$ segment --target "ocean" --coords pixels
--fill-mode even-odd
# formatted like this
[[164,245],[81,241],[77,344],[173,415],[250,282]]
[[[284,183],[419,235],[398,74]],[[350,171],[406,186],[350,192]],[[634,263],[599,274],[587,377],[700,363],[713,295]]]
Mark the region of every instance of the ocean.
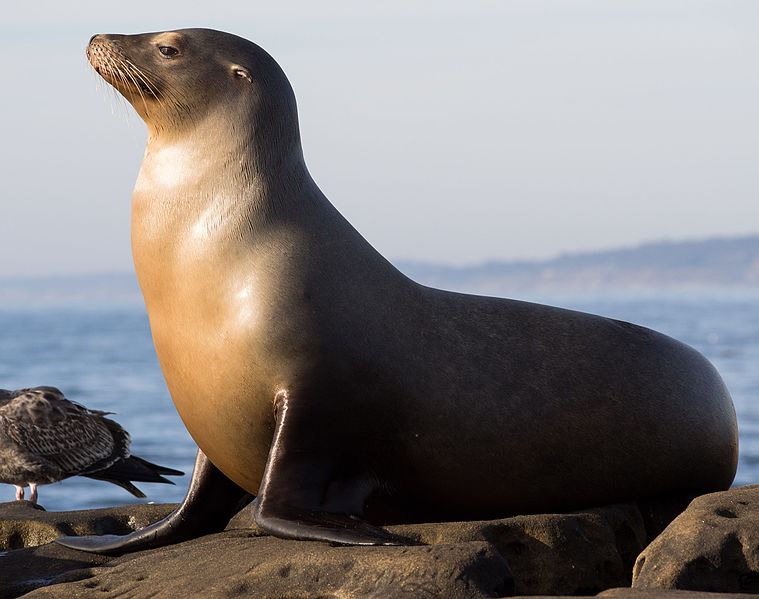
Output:
[[[0,388],[49,385],[61,388],[68,398],[92,408],[115,412],[114,418],[132,434],[132,453],[148,460],[185,471],[186,476],[175,478],[176,485],[137,483],[149,498],[140,501],[121,489],[108,483],[76,477],[40,488],[40,504],[49,510],[82,509],[140,502],[179,502],[184,495],[194,460],[196,448],[175,411],[158,366],[144,309],[140,305],[100,306],[0,308]],[[647,326],[679,339],[701,351],[719,369],[734,399],[740,430],[740,462],[735,485],[759,483],[759,292],[734,292],[708,291],[561,297],[549,296],[522,298],[608,316]],[[0,502],[15,498],[12,485],[0,485]]]

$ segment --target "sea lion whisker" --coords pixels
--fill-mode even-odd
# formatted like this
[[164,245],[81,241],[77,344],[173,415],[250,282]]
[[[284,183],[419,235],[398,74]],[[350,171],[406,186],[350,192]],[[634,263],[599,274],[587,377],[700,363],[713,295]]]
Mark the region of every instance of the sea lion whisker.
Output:
[[[120,86],[126,90],[128,88],[128,84],[119,70],[112,65],[108,65],[108,73]],[[119,93],[117,87],[113,86],[114,97],[119,105],[127,110],[126,107],[128,100],[125,98],[123,93]]]
[[173,89],[172,86],[162,82],[161,87],[164,97],[171,101],[172,105],[176,112],[181,113],[183,116],[192,118],[192,115],[188,108],[187,103],[184,98]]
[[[141,92],[145,91],[144,87],[141,83],[136,77],[134,72],[125,60],[119,57],[117,60],[118,66],[119,68],[129,80],[135,91],[142,93]],[[140,97],[144,99],[144,95]]]
[[122,69],[126,77],[130,80],[133,87],[138,93],[142,101],[143,106],[147,114],[149,114],[150,110],[144,95],[143,92],[142,87],[134,75],[123,61],[119,59],[119,65]]
[[[163,111],[166,112],[166,106],[161,98],[163,94],[159,91],[159,87],[153,82],[147,73],[146,73],[127,59],[124,59],[127,64],[145,85],[152,97],[156,100]],[[149,112],[149,108],[146,105],[146,112]]]
[[103,78],[96,72],[92,70],[94,78],[96,93],[98,94],[102,94],[103,100],[108,103],[111,108],[111,112],[113,115],[113,103],[112,99],[117,93],[113,86],[109,85],[106,92],[103,83]]
[[155,99],[159,100],[159,92],[157,87],[151,80],[148,75],[128,59],[124,58],[122,61],[144,85],[146,89]]
[[[162,99],[168,100],[176,111],[185,112],[185,104],[179,99],[170,86],[166,85],[157,77],[144,71],[128,59],[124,59],[127,65],[133,70],[134,74],[142,80],[147,88],[165,112],[168,118],[172,118]],[[160,84],[156,83],[156,79]]]
[[157,83],[163,83],[160,78],[149,72],[141,68],[128,58],[124,57],[120,60],[144,83],[146,90],[153,95],[158,101],[164,93],[162,86]]
[[[112,74],[112,69],[108,63],[107,57],[100,57],[98,64],[98,68],[96,72],[99,76],[98,81],[105,79],[107,82],[109,77],[115,80],[116,76]],[[108,97],[110,100],[111,113],[115,115],[114,100],[118,101],[118,97],[124,98],[118,92],[114,84],[107,85]]]
[[[110,75],[120,82],[126,93],[133,97],[130,83],[122,72],[115,60],[112,56],[108,56],[106,65],[109,71]],[[122,94],[116,93],[116,89],[114,89],[115,96],[119,104],[123,109],[124,120],[128,122],[129,118],[129,111],[127,105],[127,98]]]
[[104,66],[108,75],[118,82],[121,88],[122,94],[128,93],[129,95],[133,97],[132,85],[124,73],[121,67],[118,63],[115,57],[109,54],[104,57]]
[[152,79],[160,85],[161,92],[165,95],[170,97],[176,108],[184,110],[187,110],[187,103],[190,98],[187,94],[184,94],[180,91],[167,80],[164,78],[156,74],[152,74]]
[[116,84],[121,80],[110,54],[103,52],[99,46],[94,49],[88,47],[86,54],[88,59],[93,66],[96,76],[96,87],[99,92],[102,88],[102,81],[104,80],[110,83],[108,96],[110,99],[110,105],[111,113],[115,115],[116,111],[114,100],[124,109],[124,116],[128,119],[128,111],[126,107],[124,95],[118,93]]
[[115,80],[118,85],[113,86],[118,89],[119,85],[126,90],[129,87],[127,82],[120,70],[114,58],[110,55],[103,56],[103,67],[109,77]]
[[146,113],[150,113],[150,108],[145,97],[143,87],[130,68],[119,58],[118,61],[118,68],[128,82],[130,95],[134,96],[135,91],[139,96]]

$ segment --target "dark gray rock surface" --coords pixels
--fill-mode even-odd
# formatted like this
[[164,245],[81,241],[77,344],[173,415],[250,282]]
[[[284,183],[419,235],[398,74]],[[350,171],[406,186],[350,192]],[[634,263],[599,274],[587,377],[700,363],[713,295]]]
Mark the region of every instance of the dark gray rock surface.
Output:
[[698,497],[642,553],[635,564],[633,586],[640,589],[685,589],[689,590],[759,594],[759,484]]
[[176,545],[114,558],[82,553],[52,544],[41,545],[62,534],[122,534],[167,514],[174,505],[141,505],[77,512],[43,512],[26,503],[0,504],[0,543],[9,548],[19,547],[0,556],[0,599],[15,597],[32,590],[31,597],[136,597],[163,596],[328,598],[399,597],[473,598],[506,596],[512,593],[530,595],[591,595],[609,588],[629,586],[633,561],[654,534],[676,514],[683,501],[615,505],[569,514],[544,514],[485,521],[391,526],[391,531],[421,543],[414,547],[333,547],[323,543],[283,540],[261,535],[251,523],[250,510],[246,508],[232,522],[227,531]]
[[393,527],[394,532],[427,544],[460,543],[483,540],[491,544],[509,563],[515,580],[515,593],[520,594],[582,594],[591,595],[614,586],[629,585],[631,568],[636,556],[646,546],[647,538],[640,511],[633,504],[607,507],[569,515],[556,514],[521,516],[493,521],[429,524]]
[[36,546],[51,542],[62,535],[107,534],[126,534],[162,518],[176,507],[174,504],[138,504],[102,509],[59,512],[49,512],[27,501],[0,503],[0,551]]
[[[753,595],[742,594],[714,593],[664,589],[654,590],[645,590],[626,588],[618,588],[605,591],[596,596],[608,599],[747,599]],[[524,599],[564,599],[576,599],[576,597],[568,596],[542,595],[540,596],[520,596]],[[514,599],[521,599],[517,597]]]
[[508,568],[503,558],[486,543],[476,542],[448,545],[405,547],[331,547],[323,543],[290,541],[267,537],[257,537],[245,531],[228,531],[170,547],[149,551],[114,559],[105,567],[95,568],[75,574],[79,581],[48,585],[32,593],[28,597],[147,597],[159,590],[162,597],[184,597],[201,596],[205,598],[254,596],[258,598],[373,597],[419,597],[461,599],[504,596],[513,588]]
[[112,558],[75,551],[56,544],[52,543],[35,547],[0,553],[0,599],[14,598],[40,587],[46,586],[57,580],[69,580],[89,576],[89,568],[106,564]]

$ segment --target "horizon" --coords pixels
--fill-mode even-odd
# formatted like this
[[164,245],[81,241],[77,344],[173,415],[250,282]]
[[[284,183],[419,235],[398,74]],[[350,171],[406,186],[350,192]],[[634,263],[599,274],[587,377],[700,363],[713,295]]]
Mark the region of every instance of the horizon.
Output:
[[463,5],[445,0],[431,9],[395,0],[376,7],[332,0],[315,7],[302,0],[266,7],[231,1],[209,7],[189,7],[170,0],[160,5],[137,0],[125,8],[95,3],[77,16],[49,0],[9,7],[0,28],[0,66],[21,92],[0,97],[4,202],[0,234],[10,249],[0,261],[0,277],[127,271],[131,268],[129,233],[130,195],[144,148],[145,126],[92,71],[83,56],[87,38],[98,31],[132,32],[203,25],[236,33],[264,46],[286,71],[297,96],[304,151],[310,172],[330,200],[367,240],[392,262],[471,264],[487,262],[542,261],[557,256],[671,240],[759,234],[759,179],[755,167],[755,140],[759,135],[759,82],[751,61],[759,49],[754,25],[759,23],[759,5],[731,0],[716,5],[705,0],[623,0],[612,7],[600,0],[532,0],[495,4],[481,0]]
[[[400,259],[389,261],[396,266],[427,266],[465,270],[494,265],[533,265],[537,266],[563,260],[569,258],[600,256],[608,253],[631,252],[652,247],[678,245],[697,245],[702,244],[739,242],[755,240],[759,241],[759,232],[742,235],[679,239],[667,239],[644,241],[634,245],[613,246],[590,250],[571,252],[563,252],[542,258],[507,260],[509,259],[493,260],[484,259],[476,262],[464,263],[456,263],[437,261],[413,260]],[[0,281],[23,281],[54,280],[71,278],[79,279],[128,275],[135,276],[134,268],[129,268],[122,270],[107,270],[77,273],[73,272],[66,273],[38,274],[27,275],[23,274],[7,276],[0,274]]]
[[[465,265],[436,262],[394,261],[394,265],[401,273],[422,285],[451,291],[560,305],[581,298],[604,298],[620,301],[656,297],[663,301],[690,298],[711,298],[721,301],[757,296],[759,292],[759,235],[682,240],[667,240],[633,246],[607,248],[601,251],[558,254],[546,260],[518,261],[485,261]],[[0,277],[0,311],[26,309],[36,311],[41,308],[80,309],[137,308],[144,311],[143,298],[134,269],[88,273]]]

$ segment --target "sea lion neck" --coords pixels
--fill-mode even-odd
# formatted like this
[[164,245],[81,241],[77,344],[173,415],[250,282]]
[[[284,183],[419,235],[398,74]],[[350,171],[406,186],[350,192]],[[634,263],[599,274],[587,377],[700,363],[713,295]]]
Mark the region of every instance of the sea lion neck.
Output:
[[296,203],[302,200],[299,194],[288,193],[294,189],[304,191],[307,197],[320,194],[304,163],[299,137],[295,135],[276,140],[267,135],[269,142],[261,142],[262,135],[255,124],[227,119],[210,118],[179,134],[164,132],[150,136],[134,192],[135,204],[142,206],[150,203],[152,211],[173,212],[173,218],[184,216],[192,218],[195,213],[207,211],[212,204],[221,202],[234,205],[249,219],[256,213],[260,215],[271,214],[272,209],[286,197]]

